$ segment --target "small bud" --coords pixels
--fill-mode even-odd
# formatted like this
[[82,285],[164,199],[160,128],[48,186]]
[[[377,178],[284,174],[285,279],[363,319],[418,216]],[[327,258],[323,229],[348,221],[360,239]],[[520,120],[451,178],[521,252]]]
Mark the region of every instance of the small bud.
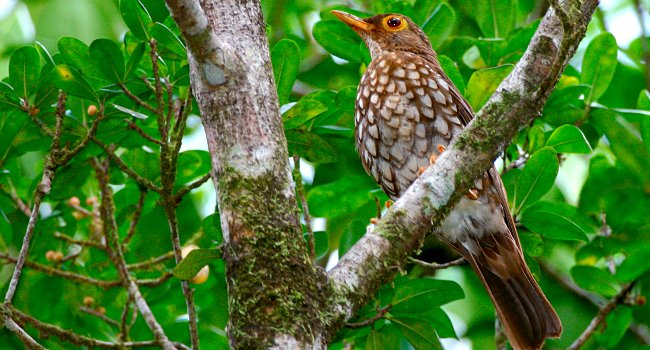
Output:
[[80,204],[80,199],[78,197],[74,196],[69,198],[68,203],[69,206],[79,206]]
[[645,296],[641,295],[638,295],[636,299],[636,304],[641,306],[645,305],[647,301]]
[[77,210],[76,210],[72,212],[72,215],[76,220],[80,220],[84,218],[85,217],[84,213],[81,212]]
[[56,252],[52,250],[48,250],[45,255],[46,260],[52,262],[54,261],[54,258],[56,254]]
[[97,197],[93,196],[92,197],[88,197],[86,200],[86,204],[91,206],[97,203]]
[[87,110],[87,114],[90,116],[92,116],[96,115],[98,110],[96,105],[90,105]]
[[91,307],[94,303],[95,302],[93,298],[89,296],[85,296],[83,300],[83,304],[87,307]]
[[96,308],[96,311],[101,314],[104,315],[106,314],[106,308],[102,306],[100,306]]

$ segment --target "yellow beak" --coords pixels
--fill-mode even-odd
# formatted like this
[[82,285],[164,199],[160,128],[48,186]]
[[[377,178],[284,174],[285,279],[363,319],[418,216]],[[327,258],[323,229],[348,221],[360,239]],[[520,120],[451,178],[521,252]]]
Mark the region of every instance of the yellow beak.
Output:
[[335,10],[329,11],[353,29],[356,30],[366,32],[370,31],[371,27],[371,24],[367,23],[362,19],[358,17],[348,13],[341,11]]

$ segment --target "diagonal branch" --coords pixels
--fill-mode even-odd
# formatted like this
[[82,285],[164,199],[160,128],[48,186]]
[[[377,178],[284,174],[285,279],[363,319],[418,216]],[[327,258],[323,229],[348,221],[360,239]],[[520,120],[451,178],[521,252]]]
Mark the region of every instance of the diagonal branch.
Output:
[[[347,302],[337,304],[333,307],[349,319],[379,287],[378,282],[391,278],[395,272],[394,267],[404,264],[409,254],[421,245],[425,236],[432,228],[440,223],[448,211],[471,185],[472,181],[485,171],[521,128],[529,124],[538,114],[585,33],[587,25],[597,5],[597,0],[587,0],[578,5],[578,1],[564,1],[559,5],[573,10],[561,12],[571,20],[562,22],[553,9],[549,9],[543,19],[524,56],[475,118],[458,138],[391,208],[381,221],[352,248],[329,274],[333,284]],[[571,28],[565,32],[562,28]]]

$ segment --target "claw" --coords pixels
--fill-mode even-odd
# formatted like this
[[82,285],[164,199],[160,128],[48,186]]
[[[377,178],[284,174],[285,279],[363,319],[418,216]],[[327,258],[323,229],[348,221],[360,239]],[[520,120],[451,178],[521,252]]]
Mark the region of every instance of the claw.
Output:
[[473,200],[477,200],[479,197],[479,193],[477,189],[475,188],[471,188],[466,195],[467,198]]
[[370,219],[370,223],[373,224],[373,225],[378,223],[379,219],[379,218],[374,217]]
[[439,153],[443,153],[446,149],[446,147],[440,144],[438,144],[437,147],[437,149]]
[[438,156],[435,154],[431,154],[430,158],[429,156],[429,161],[430,165],[436,164],[435,163],[436,161]]
[[385,207],[388,209],[392,206],[394,202],[391,200],[387,200],[385,203]]

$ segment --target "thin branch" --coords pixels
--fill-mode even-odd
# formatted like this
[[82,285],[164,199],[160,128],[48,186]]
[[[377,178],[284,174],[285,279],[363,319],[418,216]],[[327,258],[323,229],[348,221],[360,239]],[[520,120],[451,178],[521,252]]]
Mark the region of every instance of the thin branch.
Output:
[[15,334],[23,343],[28,349],[46,349],[37,342],[21,327],[11,318],[5,316],[5,327]]
[[141,189],[139,197],[138,202],[132,216],[127,233],[126,237],[122,241],[122,245],[127,246],[135,234],[137,225],[139,221],[147,194],[146,190]]
[[[158,341],[154,340],[150,341],[124,342],[112,342],[99,340],[79,334],[69,330],[65,330],[57,326],[43,322],[31,316],[24,313],[13,307],[9,306],[8,311],[13,319],[18,323],[25,324],[29,324],[43,334],[53,335],[62,340],[68,343],[79,346],[93,347],[113,349],[135,348],[144,347],[150,347],[159,345]],[[180,343],[174,342],[170,349],[189,349],[188,347]],[[40,349],[44,349],[42,346]]]
[[294,164],[293,175],[296,188],[296,194],[300,201],[301,205],[307,233],[308,237],[308,247],[312,261],[316,258],[315,248],[315,239],[313,230],[311,224],[311,219],[308,206],[307,200],[305,194],[305,190],[303,182],[302,175],[300,171],[300,157],[294,154],[293,159]]
[[119,86],[126,95],[137,104],[143,107],[151,112],[156,113],[156,109],[151,106],[151,105],[141,99],[131,92],[128,88],[124,83],[119,83]]
[[444,269],[449,267],[462,265],[467,263],[468,262],[464,259],[466,258],[461,258],[445,263],[431,263],[410,257],[409,261],[414,263],[425,268],[435,270]]
[[130,270],[144,270],[149,269],[153,266],[174,258],[174,252],[170,251],[160,256],[144,261],[137,263],[127,265]]
[[162,145],[162,141],[161,141],[155,138],[148,134],[135,123],[132,120],[128,119],[124,119],[127,124],[128,124],[130,129],[135,130],[140,136],[149,141],[157,145]]
[[100,212],[104,227],[104,233],[107,244],[107,251],[109,256],[119,273],[122,284],[131,296],[158,343],[165,350],[173,350],[174,348],[164,331],[156,319],[147,303],[129,272],[123,253],[117,231],[117,225],[114,214],[113,193],[109,183],[108,166],[107,162],[101,162],[94,158],[92,165],[95,169],[96,175],[101,192]]
[[160,192],[160,188],[151,181],[145,178],[138,174],[127,165],[124,161],[120,159],[110,147],[101,141],[93,135],[91,137],[94,143],[104,150],[108,156],[118,167],[118,168],[143,187],[154,192]]
[[69,243],[84,246],[90,247],[94,247],[102,250],[106,248],[103,244],[89,240],[76,239],[68,236],[57,231],[54,233],[54,237],[60,239]]
[[[129,295],[129,297],[125,304],[121,314],[120,319],[119,325],[120,333],[118,338],[122,341],[124,341],[128,340],[129,326],[128,328],[127,320],[130,308],[132,301],[130,297]],[[136,312],[133,317],[133,318],[137,317],[137,312]]]
[[[25,261],[25,266],[37,271],[43,272],[49,275],[63,278],[74,282],[83,283],[94,285],[103,289],[107,289],[117,287],[123,283],[120,280],[112,281],[99,280],[79,274],[63,270],[38,263],[29,261]],[[166,272],[159,277],[154,279],[147,279],[135,280],[135,284],[143,286],[154,287],[159,285],[170,279],[173,275],[168,272]],[[17,258],[12,257],[4,253],[0,253],[0,259],[15,263],[17,262]]]
[[81,311],[89,314],[99,318],[101,319],[108,324],[117,327],[121,326],[120,325],[120,323],[106,316],[105,314],[93,309],[84,306],[80,306],[79,309]]
[[622,303],[637,281],[634,281],[623,286],[619,292],[606,304],[602,307],[588,326],[578,338],[569,346],[568,350],[576,350],[581,348],[584,344],[593,334],[609,313]]
[[24,203],[20,197],[18,195],[16,190],[10,177],[7,178],[10,189],[9,187],[9,195],[10,197],[14,202],[20,211],[24,213],[27,217],[30,217],[32,212],[28,205]]
[[180,203],[185,195],[186,195],[191,191],[201,186],[201,185],[209,180],[211,176],[209,172],[200,178],[196,180],[190,184],[179,189],[174,196],[176,200],[174,200],[176,204]]
[[346,324],[346,327],[355,329],[356,328],[361,328],[372,325],[373,324],[378,320],[382,318],[389,312],[392,307],[392,304],[389,304],[385,306],[377,309],[377,313],[372,317],[365,320],[359,322],[349,323]]

